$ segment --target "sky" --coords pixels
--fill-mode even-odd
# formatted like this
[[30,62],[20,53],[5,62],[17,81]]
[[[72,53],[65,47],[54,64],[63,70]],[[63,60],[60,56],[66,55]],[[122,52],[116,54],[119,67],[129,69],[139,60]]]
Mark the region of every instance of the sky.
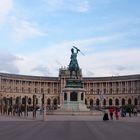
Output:
[[140,4],[140,0],[0,0],[0,72],[25,75],[48,76],[59,76],[59,68],[67,68],[69,64],[72,46],[78,47],[84,55],[79,52],[77,57],[79,65],[82,70],[83,76],[89,77],[112,76],[140,74]]

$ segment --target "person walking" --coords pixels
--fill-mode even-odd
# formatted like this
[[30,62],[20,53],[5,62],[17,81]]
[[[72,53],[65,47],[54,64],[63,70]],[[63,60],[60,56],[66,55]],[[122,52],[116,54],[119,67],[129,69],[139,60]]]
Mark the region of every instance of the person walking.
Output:
[[115,110],[115,116],[116,120],[119,120],[119,111],[117,107]]
[[113,107],[110,107],[109,110],[110,119],[113,120],[113,114],[114,110]]
[[103,121],[105,121],[109,120],[108,113],[105,109],[103,117]]
[[134,107],[133,112],[134,116],[137,116],[137,111],[136,107]]

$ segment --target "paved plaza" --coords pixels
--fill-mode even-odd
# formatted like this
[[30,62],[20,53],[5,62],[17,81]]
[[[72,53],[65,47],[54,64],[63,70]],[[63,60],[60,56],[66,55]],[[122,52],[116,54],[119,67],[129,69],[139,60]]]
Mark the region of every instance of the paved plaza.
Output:
[[62,115],[57,116],[53,115],[54,116],[48,115],[45,122],[41,121],[42,120],[27,119],[16,117],[10,117],[0,116],[0,140],[139,140],[140,136],[140,116],[136,117],[131,117],[119,118],[121,119],[117,121],[115,120],[106,122],[102,121],[102,116],[60,116]]

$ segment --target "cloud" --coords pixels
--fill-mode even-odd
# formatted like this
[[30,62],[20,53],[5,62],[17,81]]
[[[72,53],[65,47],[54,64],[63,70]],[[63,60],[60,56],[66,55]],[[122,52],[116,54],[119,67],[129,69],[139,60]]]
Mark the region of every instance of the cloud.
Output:
[[94,75],[94,73],[90,70],[87,69],[85,72],[86,72],[85,75],[91,77],[95,76]]
[[35,71],[39,73],[36,75],[42,75],[42,74],[46,76],[52,75],[51,74],[50,70],[46,67],[42,65],[39,65],[37,66],[30,71],[34,71],[33,72]]
[[91,46],[95,46],[96,42],[97,43],[109,42],[108,43],[113,39],[112,34],[111,36],[92,38],[87,39],[83,40],[66,41],[60,42],[62,43],[53,44],[37,52],[31,53],[27,55],[24,56],[24,61],[18,62],[18,64],[17,64],[21,74],[41,75],[54,76],[58,76],[59,72],[58,70],[63,66],[68,67],[70,60],[71,50],[70,52],[72,45],[73,47],[73,42],[77,42],[76,46],[83,51],[84,51],[85,55],[86,56],[84,56],[79,53],[77,58],[78,60],[79,66],[82,68],[83,76],[106,76],[130,74],[134,74],[139,73],[140,69],[140,65],[138,61],[136,60],[140,60],[140,50],[139,48],[127,49],[129,50],[117,48],[111,49],[112,46],[102,49],[99,50],[101,51],[96,51],[96,47],[89,47]]
[[7,53],[0,53],[0,71],[3,72],[15,73],[19,73],[19,70],[17,65],[16,64],[17,61],[22,61],[23,59],[17,56]]
[[28,15],[24,14],[27,12],[20,11],[22,10],[18,8],[16,4],[17,4],[16,1],[10,0],[0,0],[0,25],[1,29],[5,30],[6,29],[9,37],[10,34],[12,36],[10,37],[18,42],[23,41],[27,39],[34,38],[40,36],[44,36],[48,33],[41,31],[41,30],[39,26],[29,20]]
[[42,0],[44,5],[44,2],[48,8],[53,10],[57,10],[63,7],[64,3],[64,0],[50,0],[52,1],[48,0]]
[[8,15],[9,15],[13,8],[13,0],[1,0],[0,3],[0,25],[3,25]]
[[94,9],[99,6],[106,5],[104,4],[109,4],[113,1],[111,0],[42,0],[44,6],[45,3],[45,8],[49,11],[53,12],[54,11],[69,11],[74,12],[85,13],[89,11],[91,10],[89,9]]
[[78,3],[77,7],[77,11],[82,12],[86,12],[90,9],[89,2],[86,0],[84,1],[81,3],[82,2]]
[[76,1],[70,0],[65,1],[67,0],[52,0],[50,1],[46,0],[42,0],[43,2],[43,4],[44,2],[46,7],[47,5],[47,10],[52,11],[61,11],[65,10],[68,11],[81,12],[83,13],[88,11],[90,9],[89,0],[74,0]]
[[38,27],[26,20],[15,18],[17,17],[12,17],[12,23],[13,29],[12,31],[14,39],[19,42],[22,41],[26,40],[24,39],[34,38],[38,36],[45,36],[46,34],[46,33],[39,30]]
[[126,69],[125,67],[120,65],[120,66],[117,67],[118,72],[119,71],[122,71]]
[[[4,70],[13,73],[17,73],[29,75],[55,76],[58,76],[59,72],[59,68],[63,67],[62,66],[67,68],[70,62],[71,48],[73,45],[77,46],[80,50],[84,52],[85,56],[84,56],[79,53],[77,57],[79,65],[82,69],[83,76],[105,76],[133,74],[139,73],[140,69],[140,65],[138,60],[140,60],[140,48],[136,47],[138,48],[133,47],[132,49],[127,49],[123,48],[115,47],[112,49],[113,46],[109,46],[110,41],[116,40],[123,36],[116,34],[112,34],[114,35],[106,36],[101,36],[95,37],[79,40],[62,41],[62,42],[56,44],[52,44],[48,46],[42,46],[40,50],[36,52],[32,52],[27,54],[22,55],[18,54],[18,58],[16,54],[16,56],[7,55],[3,56],[1,53],[0,61],[1,65],[0,70]],[[106,47],[101,45],[101,44],[105,44],[107,42]],[[19,58],[23,58],[23,60],[19,62]],[[74,45],[73,42],[77,42]],[[8,62],[10,62],[10,66],[9,64]]]

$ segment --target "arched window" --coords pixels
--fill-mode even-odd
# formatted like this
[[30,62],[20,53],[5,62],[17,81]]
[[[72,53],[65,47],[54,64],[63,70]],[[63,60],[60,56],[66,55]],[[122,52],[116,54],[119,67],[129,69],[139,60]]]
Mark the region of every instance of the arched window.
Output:
[[125,105],[125,99],[123,97],[122,101],[122,105]]
[[4,105],[7,105],[7,98],[5,96],[3,99],[4,103]]
[[106,106],[106,100],[104,98],[103,102],[103,106]]
[[109,99],[109,106],[112,106],[112,99]]
[[138,105],[138,99],[136,97],[134,100],[134,105]]
[[118,106],[119,104],[119,99],[115,99],[115,105]]
[[57,105],[57,100],[56,97],[53,101],[53,105]]
[[90,106],[93,106],[93,99],[90,99]]
[[9,105],[12,106],[13,102],[12,101],[12,97],[10,97],[9,100]]
[[32,101],[30,97],[28,100],[28,103],[30,106]]
[[25,104],[26,103],[25,98],[22,98],[22,104]]
[[49,97],[47,100],[47,105],[50,105],[51,103],[51,101]]
[[129,97],[128,102],[128,104],[132,105],[131,104],[131,99]]
[[99,106],[100,102],[98,98],[96,101],[96,106]]
[[16,97],[16,104],[20,104],[20,97]]
[[38,104],[38,98],[36,98],[36,104]]

